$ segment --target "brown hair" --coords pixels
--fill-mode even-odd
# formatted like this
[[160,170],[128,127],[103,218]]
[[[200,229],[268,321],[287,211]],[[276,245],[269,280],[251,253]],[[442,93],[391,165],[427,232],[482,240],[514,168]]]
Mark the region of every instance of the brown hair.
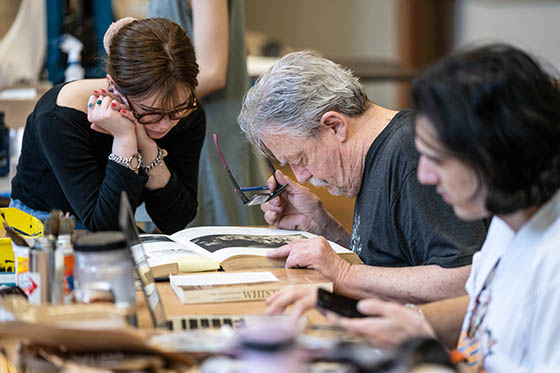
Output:
[[198,84],[197,77],[199,70],[193,46],[185,31],[178,24],[163,18],[151,18],[133,21],[121,28],[113,37],[110,43],[109,52],[107,60],[107,71],[113,79],[120,93],[128,97],[143,98],[152,94],[158,94],[162,96],[159,101],[163,109],[170,109],[176,104],[175,99],[179,89],[189,89],[194,90]]

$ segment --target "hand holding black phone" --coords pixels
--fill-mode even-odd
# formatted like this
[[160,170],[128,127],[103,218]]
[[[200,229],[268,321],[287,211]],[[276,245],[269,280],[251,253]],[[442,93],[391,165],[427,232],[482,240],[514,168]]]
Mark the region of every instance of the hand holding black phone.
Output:
[[357,305],[358,301],[341,295],[334,294],[328,291],[318,287],[317,305],[319,309],[331,311],[336,313],[342,316],[351,318],[362,317],[366,317],[368,316],[361,313],[357,310]]

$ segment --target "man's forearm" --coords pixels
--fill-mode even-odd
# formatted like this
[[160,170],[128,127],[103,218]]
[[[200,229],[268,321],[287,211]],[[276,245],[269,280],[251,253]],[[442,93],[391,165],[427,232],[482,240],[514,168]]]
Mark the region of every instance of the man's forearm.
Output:
[[353,265],[333,281],[336,292],[358,299],[376,297],[386,300],[395,301],[401,303],[411,303],[420,304],[465,295],[465,283],[470,271],[470,265],[456,268],[443,268],[436,265],[394,268],[390,267],[380,267],[364,265]]

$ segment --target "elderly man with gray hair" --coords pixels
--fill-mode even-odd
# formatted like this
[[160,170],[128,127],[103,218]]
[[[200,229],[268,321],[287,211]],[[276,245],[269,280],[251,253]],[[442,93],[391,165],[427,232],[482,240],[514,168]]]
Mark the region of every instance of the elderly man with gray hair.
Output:
[[[458,220],[451,209],[438,194],[446,198],[445,190],[421,185],[416,178],[419,156],[414,145],[413,113],[409,111],[393,111],[375,104],[369,100],[359,80],[348,70],[310,52],[296,52],[283,57],[247,92],[238,121],[249,140],[266,155],[276,158],[281,164],[290,166],[299,184],[279,171],[275,172],[278,182],[287,184],[286,191],[261,206],[268,224],[287,229],[306,230],[350,248],[360,256],[366,265],[352,265],[336,255],[323,237],[293,242],[274,251],[272,257],[287,257],[287,266],[315,268],[332,280],[336,292],[355,298],[377,297],[404,302],[421,303],[465,294],[464,284],[469,273],[472,255],[479,249],[486,234],[486,224],[482,222],[466,223]],[[348,232],[323,206],[318,197],[301,184],[307,181],[317,186],[326,187],[331,194],[356,197],[352,233]],[[293,289],[279,293],[269,300],[269,311],[276,312],[303,297]],[[272,176],[267,183],[272,191],[276,185]],[[311,298],[304,307],[309,307],[314,302]]]

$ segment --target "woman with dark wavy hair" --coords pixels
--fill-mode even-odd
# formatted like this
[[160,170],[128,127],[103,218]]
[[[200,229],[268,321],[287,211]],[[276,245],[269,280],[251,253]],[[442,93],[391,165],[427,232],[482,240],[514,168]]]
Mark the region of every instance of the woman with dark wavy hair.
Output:
[[390,345],[419,334],[439,337],[458,350],[466,359],[465,371],[511,372],[556,371],[560,370],[560,256],[560,93],[555,79],[546,72],[537,61],[519,49],[505,45],[492,45],[450,56],[424,73],[413,84],[412,97],[416,111],[416,145],[421,155],[417,176],[421,183],[435,185],[442,198],[453,207],[457,216],[465,220],[472,220],[494,216],[482,250],[474,256],[471,274],[466,285],[468,295],[422,306],[419,312],[394,304],[372,299],[362,301],[357,305],[360,312],[375,316],[359,319],[329,317],[347,328],[362,334],[372,343]]
[[196,215],[197,199],[198,164],[205,131],[205,116],[195,96],[198,70],[193,47],[187,35],[179,25],[165,19],[151,19],[137,20],[126,18],[112,24],[105,35],[104,43],[107,55],[107,79],[83,79],[55,86],[40,99],[27,121],[17,173],[12,182],[11,205],[45,220],[52,208],[70,212],[90,231],[119,229],[118,212],[121,192],[125,191],[133,207],[145,202],[147,211],[158,228],[166,233],[172,233],[185,227]]

